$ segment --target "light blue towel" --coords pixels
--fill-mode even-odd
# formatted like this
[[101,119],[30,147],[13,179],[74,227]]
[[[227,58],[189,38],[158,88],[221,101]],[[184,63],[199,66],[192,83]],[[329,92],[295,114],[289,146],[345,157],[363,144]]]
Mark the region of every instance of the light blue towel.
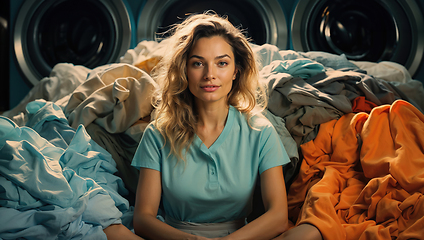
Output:
[[109,153],[92,141],[82,125],[76,131],[70,127],[59,107],[50,102],[40,101],[28,103],[29,120],[26,127],[20,127],[7,118],[0,116],[0,238],[9,239],[14,239],[22,237],[29,239],[107,239],[102,229],[113,223],[121,223],[120,217],[129,209],[127,200],[120,195],[126,192],[121,179],[112,174],[116,172],[115,163]]

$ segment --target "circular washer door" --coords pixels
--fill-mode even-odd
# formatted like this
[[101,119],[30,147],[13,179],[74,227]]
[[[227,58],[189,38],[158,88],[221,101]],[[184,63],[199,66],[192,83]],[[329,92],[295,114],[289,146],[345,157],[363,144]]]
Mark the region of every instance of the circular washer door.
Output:
[[221,16],[226,15],[230,21],[234,25],[243,29],[247,30],[247,36],[251,38],[253,43],[260,45],[267,43],[275,45],[282,49],[286,49],[288,41],[286,17],[277,0],[262,1],[258,0],[207,0],[203,1],[183,0],[148,0],[141,13],[139,18],[137,36],[139,42],[143,40],[156,40],[156,33],[162,33],[169,29],[170,25],[180,22],[190,13],[201,13],[208,10],[212,10]]
[[28,81],[35,86],[42,78],[49,75],[53,67],[58,63],[71,63],[92,68],[116,61],[129,49],[131,40],[131,21],[127,10],[123,1],[109,0],[26,0],[18,12],[14,30],[14,46],[15,56],[20,68]]
[[352,60],[376,62],[383,61],[392,61],[404,65],[409,71],[411,75],[415,74],[423,57],[424,45],[424,27],[423,14],[414,0],[327,0],[320,1],[310,0],[300,0],[297,5],[292,20],[292,39],[293,49],[297,51],[321,51],[338,54],[345,54],[347,58]]

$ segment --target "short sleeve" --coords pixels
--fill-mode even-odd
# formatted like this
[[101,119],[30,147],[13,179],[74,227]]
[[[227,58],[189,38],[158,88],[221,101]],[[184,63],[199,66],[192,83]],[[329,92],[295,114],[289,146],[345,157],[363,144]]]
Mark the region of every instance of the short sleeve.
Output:
[[262,130],[262,133],[260,141],[261,147],[259,155],[260,159],[259,168],[259,172],[260,174],[266,170],[277,166],[284,165],[290,162],[288,155],[276,131],[272,126],[268,126]]
[[161,151],[164,147],[164,143],[163,139],[161,135],[154,127],[151,122],[146,128],[144,132],[138,147],[133,158],[131,165],[139,169],[140,167],[153,169],[161,172],[161,163],[162,153]]

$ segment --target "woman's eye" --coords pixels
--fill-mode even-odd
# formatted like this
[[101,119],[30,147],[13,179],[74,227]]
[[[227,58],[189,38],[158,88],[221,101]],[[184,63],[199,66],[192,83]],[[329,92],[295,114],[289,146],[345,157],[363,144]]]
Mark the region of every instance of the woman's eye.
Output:
[[218,63],[220,67],[221,66],[225,66],[229,64],[228,63],[224,61],[222,61]]
[[193,66],[198,67],[202,66],[202,63],[200,62],[195,62],[194,61]]

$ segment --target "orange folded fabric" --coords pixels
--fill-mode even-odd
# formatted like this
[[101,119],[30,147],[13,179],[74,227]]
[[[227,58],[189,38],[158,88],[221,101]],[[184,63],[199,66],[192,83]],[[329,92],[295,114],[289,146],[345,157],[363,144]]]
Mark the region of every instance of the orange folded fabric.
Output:
[[318,228],[325,239],[424,239],[424,115],[411,104],[402,100],[397,100],[393,104],[376,107],[369,113],[346,114],[340,119],[321,124],[319,132],[315,139],[301,146],[304,157],[299,174],[291,186],[288,195],[289,214],[290,220],[298,225],[304,223],[312,224]]
[[352,101],[352,112],[356,113],[363,112],[370,113],[372,109],[378,106],[378,105],[368,100],[363,96],[361,96],[354,98]]

